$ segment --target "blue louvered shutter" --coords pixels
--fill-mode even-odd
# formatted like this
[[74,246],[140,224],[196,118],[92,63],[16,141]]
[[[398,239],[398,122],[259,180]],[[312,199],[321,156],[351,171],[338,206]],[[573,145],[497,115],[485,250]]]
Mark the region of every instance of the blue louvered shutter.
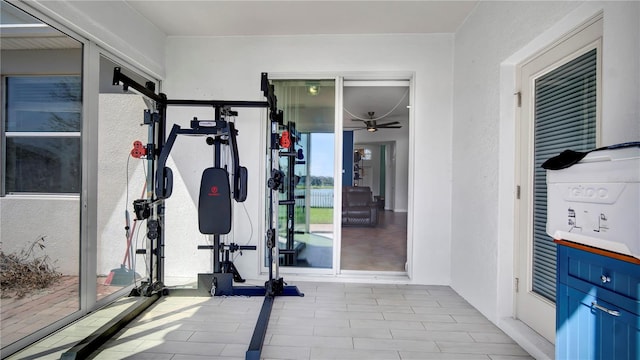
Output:
[[577,151],[583,151],[595,148],[596,144],[597,65],[597,50],[594,49],[536,79],[534,94],[535,124],[534,141],[535,151],[534,160],[533,243],[533,291],[554,302],[555,302],[556,261],[556,247],[552,239],[546,232],[547,210],[547,196],[546,173],[540,166],[544,161],[566,149]]

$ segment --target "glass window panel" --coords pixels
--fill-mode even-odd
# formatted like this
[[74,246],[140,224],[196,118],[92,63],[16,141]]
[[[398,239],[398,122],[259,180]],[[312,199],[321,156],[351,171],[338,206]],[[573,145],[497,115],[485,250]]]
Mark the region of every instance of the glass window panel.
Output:
[[[43,264],[26,276],[11,277],[10,285],[3,284],[1,291],[2,313],[0,335],[0,351],[4,358],[69,323],[80,308],[80,270],[80,247],[81,199],[79,195],[81,188],[82,98],[82,44],[6,2],[0,3],[0,25],[12,24],[10,45],[2,47],[2,95],[0,146],[3,167],[0,171],[5,191],[10,192],[47,193],[73,193],[75,196],[0,196],[0,231],[3,255],[20,257],[20,264]],[[32,281],[36,275],[49,281]],[[27,271],[13,273],[21,276]]]
[[8,132],[76,132],[80,131],[81,116],[81,112],[57,111],[28,110],[16,111],[14,110],[8,118],[7,125]]
[[146,258],[144,254],[136,254],[136,249],[146,249],[146,221],[136,219],[133,205],[134,201],[148,196],[145,171],[149,165],[147,160],[130,156],[134,141],[140,141],[146,145],[148,140],[148,126],[140,126],[144,118],[144,111],[149,109],[143,96],[132,91],[122,92],[122,86],[112,86],[113,68],[119,66],[124,73],[143,84],[150,79],[138,79],[139,76],[128,68],[101,55],[100,60],[100,85],[98,123],[98,161],[101,165],[98,171],[97,222],[96,246],[97,254],[96,275],[96,300],[103,303],[126,293],[130,286],[135,283],[139,285],[141,280],[148,278]]
[[80,137],[7,137],[6,142],[6,189],[8,193],[19,192],[48,193],[79,193],[81,188],[81,142]]
[[7,77],[7,107],[6,132],[78,132],[81,128],[81,76],[34,76],[30,77]]
[[334,80],[279,80],[273,82],[278,101],[278,107],[284,111],[284,124],[280,130],[281,134],[285,129],[293,135],[292,148],[280,148],[281,154],[294,151],[296,156],[281,156],[279,160],[280,168],[285,174],[283,191],[279,195],[279,200],[295,200],[294,204],[280,205],[278,209],[279,229],[279,248],[286,250],[294,250],[294,254],[281,255],[280,264],[284,266],[322,268],[333,268],[333,205],[334,193],[335,89]]

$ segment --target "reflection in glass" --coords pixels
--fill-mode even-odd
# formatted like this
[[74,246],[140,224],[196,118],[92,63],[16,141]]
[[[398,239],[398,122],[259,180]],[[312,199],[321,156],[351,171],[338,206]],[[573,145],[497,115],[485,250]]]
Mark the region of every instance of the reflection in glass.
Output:
[[80,174],[81,162],[80,156],[81,102],[81,76],[32,76],[7,76],[6,80],[5,153],[5,192],[10,193],[24,192],[35,193],[79,193],[81,182]]
[[7,105],[8,113],[6,119],[6,132],[78,132],[81,128],[81,76],[31,76],[29,77],[7,77]]
[[64,325],[60,321],[80,310],[80,201],[82,174],[82,44],[25,13],[3,0],[0,4],[1,41],[2,113],[0,152],[2,159],[0,172],[3,184],[0,200],[0,232],[2,248],[2,288],[0,299],[2,311],[0,339],[3,357],[37,340],[39,330],[51,332]]
[[308,81],[292,80],[273,81],[279,106],[284,112],[284,123],[279,132],[287,131],[291,136],[292,140],[290,148],[280,147],[280,168],[286,175],[283,188],[279,195],[279,200],[295,200],[293,204],[278,206],[279,230],[279,248],[286,250],[293,250],[293,253],[281,255],[280,264],[284,266],[322,268],[333,268],[333,210],[334,188],[334,150],[335,88],[333,80]]
[[79,193],[81,186],[81,176],[80,172],[81,164],[81,145],[79,137],[66,138],[60,137],[6,137],[6,192],[11,193],[17,192],[38,193]]
[[122,86],[113,86],[111,82],[114,67],[119,67],[131,78],[135,74],[128,69],[102,56],[100,62],[100,81],[98,132],[98,163],[101,164],[98,170],[97,239],[96,297],[98,301],[116,296],[130,285],[146,276],[146,268],[143,255],[136,255],[135,249],[146,249],[146,221],[136,219],[133,209],[133,201],[146,196],[145,168],[147,161],[143,158],[135,158],[130,154],[134,141],[148,142],[146,126],[140,126],[144,119],[144,111],[148,109],[143,96],[130,91],[123,92]]

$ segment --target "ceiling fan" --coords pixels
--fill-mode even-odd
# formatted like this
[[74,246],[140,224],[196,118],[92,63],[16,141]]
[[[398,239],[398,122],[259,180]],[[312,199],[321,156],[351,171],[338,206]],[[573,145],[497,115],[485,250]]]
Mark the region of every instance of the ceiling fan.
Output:
[[352,119],[352,121],[362,121],[367,126],[356,130],[366,129],[369,132],[375,132],[379,129],[397,128],[401,128],[400,123],[396,121],[386,123],[382,123],[378,124],[376,119],[374,119],[374,112],[368,112],[369,119]]

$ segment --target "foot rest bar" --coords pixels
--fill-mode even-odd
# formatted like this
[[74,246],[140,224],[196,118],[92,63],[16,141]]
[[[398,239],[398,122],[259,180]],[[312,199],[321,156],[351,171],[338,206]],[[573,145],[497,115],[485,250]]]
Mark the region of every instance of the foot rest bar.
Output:
[[245,357],[246,360],[260,360],[263,343],[265,336],[274,300],[274,296],[265,296],[263,303],[250,344]]
[[[245,357],[246,360],[260,360],[262,348],[268,325],[271,312],[275,298],[273,295],[266,295],[264,299],[263,303],[250,344]],[[276,296],[298,296],[302,297],[305,295],[295,286],[284,286]]]

